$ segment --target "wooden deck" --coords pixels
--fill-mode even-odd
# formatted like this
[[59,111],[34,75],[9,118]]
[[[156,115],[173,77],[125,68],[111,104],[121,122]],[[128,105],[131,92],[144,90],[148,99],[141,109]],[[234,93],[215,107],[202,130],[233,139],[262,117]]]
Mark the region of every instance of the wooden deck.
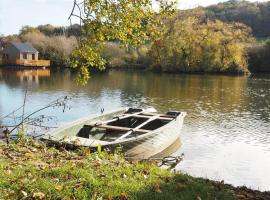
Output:
[[17,59],[15,60],[2,60],[2,64],[5,65],[24,66],[25,67],[49,67],[50,65],[50,60],[23,60]]

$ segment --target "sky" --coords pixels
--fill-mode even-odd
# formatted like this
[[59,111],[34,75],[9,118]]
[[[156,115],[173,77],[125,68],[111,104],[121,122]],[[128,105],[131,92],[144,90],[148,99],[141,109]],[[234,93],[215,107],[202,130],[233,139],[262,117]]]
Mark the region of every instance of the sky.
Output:
[[[0,0],[0,34],[6,35],[13,34],[17,34],[21,28],[21,27],[25,25],[36,26],[43,24],[51,24],[57,26],[62,26],[69,25],[68,17],[71,11],[73,4],[73,0]],[[213,4],[226,1],[227,0],[180,0],[178,7],[184,9],[193,8],[199,6],[207,6]],[[266,0],[258,0],[261,1],[268,1]],[[255,0],[249,0],[252,1],[257,1]]]

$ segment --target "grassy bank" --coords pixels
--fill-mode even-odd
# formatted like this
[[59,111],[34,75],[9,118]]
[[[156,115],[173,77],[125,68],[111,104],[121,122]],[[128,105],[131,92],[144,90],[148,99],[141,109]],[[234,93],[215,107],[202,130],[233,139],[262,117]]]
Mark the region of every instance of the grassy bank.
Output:
[[191,199],[195,200],[204,199],[223,199],[230,200],[248,196],[230,186],[198,178],[193,178],[187,175],[173,173],[167,170],[161,169],[154,163],[143,163],[137,162],[131,163],[127,161],[119,154],[114,155],[106,153],[91,153],[87,150],[78,150],[75,152],[54,149],[32,141],[27,141],[19,144],[5,145],[0,145],[0,199],[103,199],[184,199],[186,200]]

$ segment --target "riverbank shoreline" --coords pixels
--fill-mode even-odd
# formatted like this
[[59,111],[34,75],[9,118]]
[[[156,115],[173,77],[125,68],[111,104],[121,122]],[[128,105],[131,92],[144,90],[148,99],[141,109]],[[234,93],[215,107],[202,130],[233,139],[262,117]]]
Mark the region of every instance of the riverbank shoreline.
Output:
[[[161,71],[149,69],[149,68],[143,65],[141,65],[134,67],[134,65],[124,65],[126,66],[112,67],[108,67],[104,70],[101,71],[97,69],[93,68],[90,69],[90,74],[96,74],[105,73],[109,71],[123,71],[142,72],[146,72],[158,74],[167,74],[188,75],[206,75],[225,76],[223,75],[232,76],[244,76],[265,75],[270,75],[270,70],[269,72],[265,71],[249,72],[229,72],[231,71],[218,72],[212,71],[214,72],[208,71],[210,72],[202,71]],[[69,66],[52,65],[51,67],[32,67],[12,66],[0,65],[0,69],[22,70],[29,70],[48,69],[54,71],[69,70],[76,74],[77,70]]]
[[155,162],[131,162],[126,160],[119,154],[113,154],[106,152],[91,152],[87,149],[82,149],[75,151],[68,151],[64,149],[56,149],[32,140],[22,140],[20,143],[7,145],[0,144],[0,198],[9,199],[16,199],[20,198],[31,199],[54,199],[58,198],[65,199],[80,199],[84,198],[101,199],[183,199],[245,199],[249,200],[254,199],[270,199],[270,192],[262,192],[244,187],[236,187],[224,183],[201,178],[195,178],[185,174],[173,172],[169,170],[159,168]]

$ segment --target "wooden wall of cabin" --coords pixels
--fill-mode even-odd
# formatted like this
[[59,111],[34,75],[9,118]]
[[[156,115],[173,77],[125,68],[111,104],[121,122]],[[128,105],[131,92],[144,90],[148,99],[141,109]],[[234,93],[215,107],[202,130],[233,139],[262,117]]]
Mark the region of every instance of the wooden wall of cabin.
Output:
[[[21,52],[20,54],[20,58],[19,59],[23,60],[38,60],[38,52],[34,53],[26,53]],[[25,53],[26,58],[24,56]],[[33,59],[33,55],[34,55],[34,59]]]
[[[9,60],[13,60],[20,59],[20,54],[19,50],[12,45],[10,44],[6,44],[8,45],[4,48],[3,53],[3,55],[6,57],[3,59]],[[7,58],[6,56],[7,54]]]

